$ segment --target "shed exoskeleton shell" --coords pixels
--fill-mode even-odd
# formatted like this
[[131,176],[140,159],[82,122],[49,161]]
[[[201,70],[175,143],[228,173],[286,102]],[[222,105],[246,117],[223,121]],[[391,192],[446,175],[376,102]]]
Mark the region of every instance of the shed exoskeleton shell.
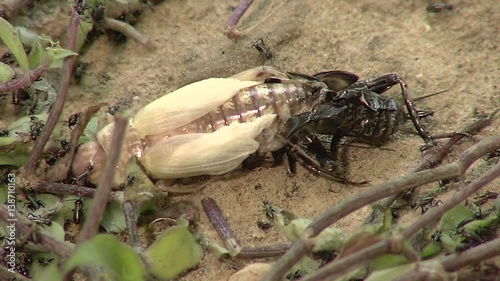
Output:
[[199,133],[180,135],[165,138],[154,145],[145,149],[144,155],[142,163],[147,171],[153,178],[162,179],[187,177],[206,174],[211,175],[217,175],[226,173],[234,169],[246,158],[251,154],[257,151],[259,147],[259,143],[256,139],[264,129],[269,128],[276,119],[276,114],[271,114],[260,117],[250,123],[239,123],[235,122],[212,133]]
[[[158,99],[142,108],[130,122],[128,127],[124,146],[114,180],[116,186],[125,181],[125,165],[132,156],[137,156],[150,176],[156,179],[165,179],[204,175],[214,175],[223,174],[234,169],[247,157],[258,150],[261,142],[266,145],[266,151],[280,145],[273,142],[272,137],[280,124],[276,124],[278,114],[271,111],[277,110],[290,116],[288,101],[280,96],[279,102],[273,98],[261,104],[250,114],[245,114],[245,122],[235,122],[241,112],[228,116],[224,112],[244,110],[236,107],[251,103],[255,97],[248,97],[241,93],[242,90],[262,85],[264,80],[270,77],[283,77],[287,76],[271,67],[259,67],[235,75],[230,78],[212,78],[193,83],[183,87]],[[79,163],[73,163],[73,172],[76,176],[84,171],[83,163],[96,159],[103,161],[102,156],[92,155],[89,148],[95,148],[96,142],[91,145],[86,144],[76,157]],[[97,133],[97,140],[102,146],[97,153],[108,150],[114,125],[112,122]],[[193,122],[211,112],[217,113],[210,117],[210,129]],[[88,176],[92,183],[96,183],[100,175]],[[261,135],[264,130],[268,131],[264,142]],[[234,99],[239,92],[241,97]],[[251,81],[245,81],[240,79],[251,79]],[[221,120],[214,120],[215,116]]]
[[147,105],[138,112],[134,118],[133,122],[137,129],[141,138],[148,136],[162,134],[185,125],[215,109],[233,97],[240,89],[259,84],[261,82],[251,81],[243,81],[232,78],[211,78],[190,84],[162,97]]

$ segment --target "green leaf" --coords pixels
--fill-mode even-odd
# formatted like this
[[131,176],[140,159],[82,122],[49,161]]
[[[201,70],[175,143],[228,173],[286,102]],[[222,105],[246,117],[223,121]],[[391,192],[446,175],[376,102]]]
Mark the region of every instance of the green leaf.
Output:
[[79,55],[78,54],[69,50],[63,49],[58,46],[54,48],[50,47],[46,49],[51,60],[51,64],[50,64],[49,68],[60,68],[62,67],[64,58],[75,55]]
[[34,46],[30,52],[28,58],[29,60],[29,64],[32,69],[36,68],[39,65],[43,58],[47,56],[47,54],[40,40],[37,40]]
[[474,212],[462,205],[457,205],[444,214],[441,220],[439,225],[439,229],[444,232],[447,231],[456,232],[456,230],[459,224],[466,219],[467,219],[473,216],[473,213]]
[[38,38],[38,34],[35,32],[24,27],[20,26],[16,26],[15,28],[17,31],[17,32],[19,35],[20,40],[23,45],[27,47],[32,48],[34,44],[37,40]]
[[20,66],[23,70],[28,71],[29,67],[28,59],[21,42],[17,30],[7,21],[3,18],[0,17],[0,38],[9,49],[9,50],[16,58]]
[[[87,41],[87,36],[89,32],[93,29],[93,21],[90,16],[85,15],[85,16],[80,17],[79,23],[79,27],[77,32],[76,51],[79,51],[84,45]],[[90,10],[89,8],[88,11]]]
[[59,257],[52,253],[41,253],[35,255],[32,259],[33,261],[29,269],[31,275],[34,281],[55,280],[62,280],[63,276],[59,270],[57,264]]
[[493,213],[484,219],[472,221],[473,222],[468,223],[464,226],[464,230],[468,233],[471,234],[480,232],[482,230],[486,229],[490,226],[497,221],[498,218],[496,214]]
[[73,254],[63,266],[65,274],[78,267],[89,266],[97,266],[102,268],[107,277],[111,276],[110,280],[126,281],[124,280],[137,281],[144,280],[144,273],[140,257],[134,250],[120,241],[112,235],[100,234],[87,241],[77,246]]
[[[274,215],[272,220],[268,217],[272,224],[290,241],[294,242],[298,241],[307,227],[311,224],[312,220],[305,218],[299,218],[294,214],[285,210],[272,206],[267,207],[268,208],[272,208]],[[313,239],[315,245],[313,250],[314,252],[323,251],[340,250],[344,239],[345,235],[341,229],[333,227],[328,227]]]
[[376,271],[369,275],[369,277],[365,280],[368,281],[380,281],[393,280],[407,272],[414,269],[416,266],[415,262],[414,264],[409,264]]
[[187,270],[196,266],[201,260],[203,253],[202,249],[188,229],[188,222],[183,219],[179,219],[177,225],[172,227],[163,233],[146,251],[145,256],[148,261],[150,273],[156,277],[163,280],[175,278]]
[[60,224],[53,222],[52,222],[50,226],[43,225],[43,226],[40,230],[41,233],[52,236],[54,238],[57,240],[62,241],[64,241],[65,236],[65,232],[63,228]]
[[232,256],[228,249],[221,245],[216,242],[210,240],[202,235],[202,234],[198,233],[197,236],[198,236],[197,240],[200,245],[208,250],[219,259],[224,258],[228,258]]
[[440,243],[432,242],[427,245],[424,248],[421,252],[421,255],[422,259],[426,259],[435,255],[441,252],[442,248],[441,249]]
[[441,245],[442,245],[444,250],[448,253],[454,253],[457,246],[460,245],[460,241],[457,241],[451,238],[449,234],[445,233],[443,233],[441,237]]
[[9,137],[0,137],[0,166],[4,166],[3,165],[20,167],[25,165],[31,153],[31,148],[30,143],[26,143],[22,142],[19,138]]
[[370,270],[375,271],[390,268],[396,266],[406,263],[408,260],[403,256],[401,255],[387,254],[379,257],[373,260],[370,264]]
[[[126,229],[127,227],[126,223],[121,204],[121,202],[111,201],[101,221],[101,226],[105,228],[107,232],[116,233],[120,232]],[[87,209],[89,211],[93,203],[86,203]],[[139,215],[138,212],[134,212],[135,217],[136,221]],[[88,217],[88,213],[87,215],[84,209],[84,217]]]
[[5,83],[9,81],[14,77],[15,73],[13,69],[8,65],[1,62],[0,63],[0,83]]

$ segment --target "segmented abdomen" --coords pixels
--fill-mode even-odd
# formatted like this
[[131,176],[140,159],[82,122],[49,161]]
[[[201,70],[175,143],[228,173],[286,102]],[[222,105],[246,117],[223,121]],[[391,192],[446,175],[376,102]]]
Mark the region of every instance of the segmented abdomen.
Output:
[[186,125],[175,130],[172,134],[201,133],[207,133],[214,132],[222,127],[227,126],[234,122],[244,123],[252,121],[259,117],[269,114],[277,114],[281,122],[285,122],[289,117],[309,108],[308,100],[306,96],[310,90],[309,84],[296,81],[288,80],[281,83],[265,83],[242,89],[228,101],[201,117]]
[[354,116],[353,125],[348,134],[356,138],[360,141],[375,146],[380,146],[384,143],[389,140],[390,136],[398,130],[398,125],[400,124],[403,117],[401,108],[396,101],[383,96],[379,96],[382,106],[378,109],[374,111],[359,105],[354,112]]
[[375,146],[380,146],[384,143],[389,140],[390,136],[398,130],[398,126],[404,118],[403,112],[398,103],[394,100],[376,93],[371,92],[367,93],[372,101],[376,100],[377,105],[375,110],[371,109],[359,104],[349,104],[347,109],[335,116],[326,120],[321,120],[316,127],[316,133],[340,136],[355,137],[358,141]]

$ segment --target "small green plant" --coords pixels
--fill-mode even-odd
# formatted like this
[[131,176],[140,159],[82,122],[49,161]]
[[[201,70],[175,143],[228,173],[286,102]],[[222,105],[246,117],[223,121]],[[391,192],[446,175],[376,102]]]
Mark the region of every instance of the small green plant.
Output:
[[[28,55],[26,53],[20,38],[18,30],[3,18],[0,18],[0,38],[11,52],[19,65],[19,69],[13,67],[13,66],[0,62],[0,83],[10,83],[16,76],[20,76],[23,79],[30,79],[31,72],[36,69],[41,69],[60,68],[62,65],[63,59],[69,56],[77,55],[77,53],[61,48],[58,42],[54,42],[50,37],[43,35],[38,36]],[[7,91],[11,89],[7,86],[6,89],[0,89],[1,90]]]

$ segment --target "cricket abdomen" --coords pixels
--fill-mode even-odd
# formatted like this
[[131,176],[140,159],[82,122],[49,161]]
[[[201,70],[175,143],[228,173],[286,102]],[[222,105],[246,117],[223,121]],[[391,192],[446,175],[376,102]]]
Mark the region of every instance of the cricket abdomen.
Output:
[[284,83],[264,83],[242,89],[228,101],[199,118],[175,130],[175,132],[169,132],[173,135],[192,133],[209,133],[214,132],[225,126],[227,126],[234,122],[243,123],[250,122],[265,115],[276,114],[280,126],[284,122],[291,116],[308,109],[309,105],[306,98],[308,87],[307,83],[295,81],[284,81]]

